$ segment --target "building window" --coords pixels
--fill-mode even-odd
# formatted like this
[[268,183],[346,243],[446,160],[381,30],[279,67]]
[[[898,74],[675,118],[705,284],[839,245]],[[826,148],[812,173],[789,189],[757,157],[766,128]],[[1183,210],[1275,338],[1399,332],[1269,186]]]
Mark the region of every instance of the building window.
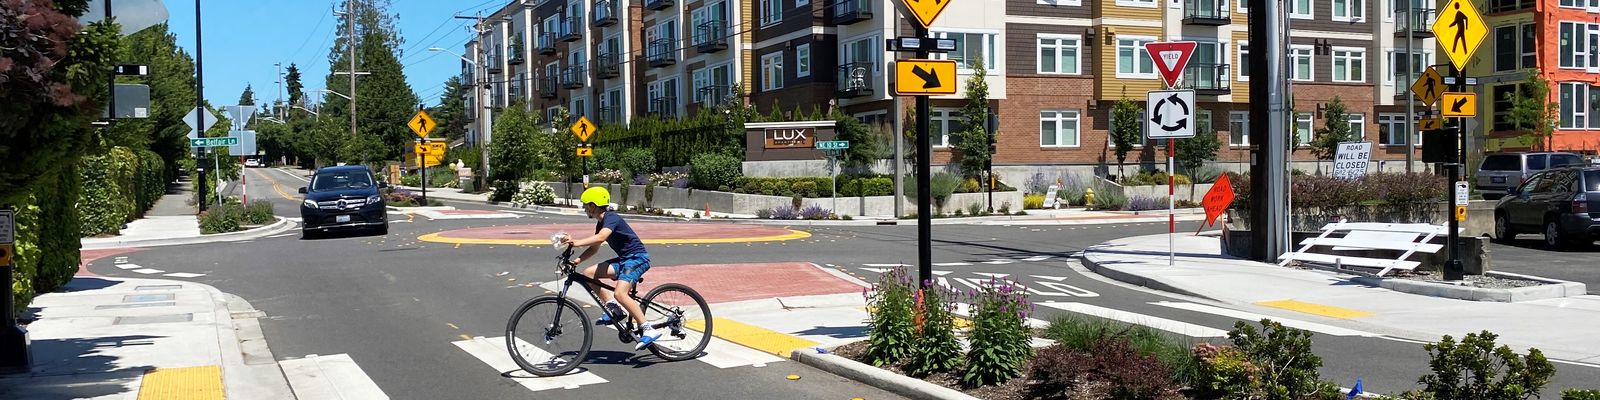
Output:
[[1504,85],[1492,86],[1490,92],[1492,94],[1491,103],[1493,120],[1492,131],[1506,131],[1515,130],[1516,126],[1510,118],[1510,110],[1514,105],[1519,85],[1512,84]]
[[1358,141],[1366,141],[1365,131],[1366,121],[1364,113],[1349,113],[1347,116],[1347,120],[1350,126],[1350,131],[1355,139]]
[[589,116],[589,110],[587,106],[587,98],[574,98],[571,103],[570,115],[572,118],[585,117]]
[[772,91],[783,87],[783,53],[781,51],[761,57],[761,72],[762,70],[761,85],[763,91]]
[[[1391,50],[1387,52],[1387,57],[1389,65],[1388,72],[1390,73],[1385,76],[1385,85],[1393,85],[1399,81],[1404,81],[1404,86],[1410,86],[1410,81],[1423,74],[1433,58],[1432,52],[1418,52],[1414,51],[1411,55],[1411,62],[1408,63],[1401,52]],[[1409,78],[1407,77],[1406,70],[1407,66],[1413,67]]]
[[1238,81],[1249,81],[1249,68],[1250,64],[1249,57],[1249,48],[1248,41],[1238,41],[1238,61],[1234,70],[1238,71]]
[[1538,34],[1533,23],[1525,23],[1520,26],[1521,32],[1521,47],[1522,55],[1521,68],[1536,68],[1537,55],[1536,38]]
[[1230,132],[1229,141],[1229,145],[1234,146],[1249,146],[1249,114],[1245,111],[1234,111],[1229,113],[1229,128]]
[[796,61],[796,77],[808,77],[811,73],[811,58],[810,43],[806,44],[801,44],[795,47]]
[[760,0],[760,19],[762,27],[768,27],[782,22],[782,0]]
[[1312,127],[1313,117],[1312,113],[1296,113],[1295,128],[1296,141],[1300,147],[1304,147],[1309,146],[1313,138],[1313,129]]
[[1519,38],[1518,26],[1514,25],[1495,27],[1494,40],[1495,38],[1495,47],[1494,51],[1495,59],[1495,71],[1510,71],[1518,68],[1517,64],[1520,57],[1520,53],[1518,48]]
[[[1600,116],[1600,87],[1594,86],[1589,86],[1587,91],[1589,96],[1587,103],[1588,106],[1587,115],[1595,115]],[[1588,118],[1588,129],[1600,129],[1600,118],[1592,118]]]
[[1332,52],[1333,64],[1332,79],[1336,82],[1365,82],[1365,78],[1364,71],[1366,51],[1364,49],[1340,48],[1335,48]]
[[1599,67],[1596,63],[1600,57],[1596,57],[1600,50],[1600,39],[1600,25],[1569,22],[1560,22],[1559,35],[1560,68],[1589,69]]
[[1384,146],[1399,145],[1403,145],[1404,135],[1406,131],[1406,114],[1378,114],[1378,121],[1380,132],[1379,143]]
[[931,147],[949,147],[949,134],[961,132],[961,119],[959,113],[959,109],[934,109],[930,111],[929,125],[930,129]]
[[1137,78],[1152,79],[1156,76],[1152,59],[1144,48],[1145,43],[1153,42],[1155,38],[1118,38],[1117,51],[1117,78]]
[[1313,50],[1311,45],[1292,45],[1289,54],[1292,71],[1291,80],[1298,81],[1310,81],[1314,79],[1313,70]]
[[1342,22],[1361,21],[1364,17],[1364,2],[1367,0],[1332,0],[1332,20]]
[[873,36],[852,41],[844,42],[839,46],[839,61],[841,65],[856,63],[871,65],[873,74],[876,75],[880,72],[881,67],[878,59],[882,52],[878,51],[878,47],[884,42],[875,35]]
[[1289,17],[1297,19],[1313,19],[1314,13],[1313,15],[1312,0],[1289,0]]
[[1051,111],[1047,110],[1040,113],[1040,147],[1076,147],[1080,145],[1079,136],[1079,114],[1077,110],[1071,110]]
[[797,8],[802,7],[809,5],[809,0],[795,0],[795,5]]
[[936,53],[933,58],[955,60],[958,64],[958,68],[964,70],[971,70],[981,61],[989,72],[995,71],[997,59],[995,55],[996,48],[995,43],[997,34],[987,33],[934,32],[935,37],[954,39],[955,43],[955,50],[941,55]]
[[1036,0],[1037,4],[1045,5],[1058,6],[1081,6],[1081,0]]
[[1116,4],[1119,6],[1132,7],[1153,8],[1157,7],[1157,2],[1154,0],[1116,0]]
[[1079,58],[1081,48],[1080,37],[1076,35],[1063,35],[1039,34],[1037,41],[1038,72],[1042,74],[1081,74]]
[[1587,83],[1560,83],[1560,108],[1559,112],[1561,116],[1559,123],[1560,129],[1583,129],[1588,125],[1587,118],[1589,96]]

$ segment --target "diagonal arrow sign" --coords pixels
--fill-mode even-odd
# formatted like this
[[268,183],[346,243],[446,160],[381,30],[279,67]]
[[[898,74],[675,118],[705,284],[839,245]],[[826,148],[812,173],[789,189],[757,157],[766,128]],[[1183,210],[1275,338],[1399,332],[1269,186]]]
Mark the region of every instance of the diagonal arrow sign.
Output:
[[931,89],[941,87],[939,79],[937,74],[931,71],[925,70],[919,66],[913,68],[912,72],[924,81],[923,89]]
[[1463,112],[1462,108],[1469,102],[1469,98],[1458,98],[1451,106],[1453,113],[1459,113]]

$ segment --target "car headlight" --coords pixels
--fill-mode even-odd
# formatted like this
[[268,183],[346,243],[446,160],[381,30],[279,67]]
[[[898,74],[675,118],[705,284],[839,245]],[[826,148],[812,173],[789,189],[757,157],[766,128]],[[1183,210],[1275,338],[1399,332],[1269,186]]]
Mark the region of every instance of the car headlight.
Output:
[[378,203],[382,201],[382,199],[380,195],[371,195],[366,199],[366,203],[369,204],[374,204]]
[[318,208],[318,205],[316,201],[308,199],[307,199],[303,201],[303,205],[304,207],[313,208]]

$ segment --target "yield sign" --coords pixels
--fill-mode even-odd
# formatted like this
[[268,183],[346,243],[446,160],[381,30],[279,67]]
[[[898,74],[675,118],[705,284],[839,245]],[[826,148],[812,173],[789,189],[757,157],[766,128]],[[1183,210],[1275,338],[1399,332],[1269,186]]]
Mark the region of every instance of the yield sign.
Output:
[[918,23],[925,28],[931,28],[934,22],[948,5],[952,0],[901,0],[902,4],[908,9]]
[[1149,42],[1145,44],[1145,49],[1154,62],[1157,70],[1169,89],[1175,87],[1177,82],[1197,46],[1197,42],[1189,41],[1181,41],[1177,42]]
[[1451,0],[1438,14],[1432,27],[1437,43],[1447,54],[1452,64],[1458,69],[1465,69],[1467,62],[1487,35],[1487,25],[1471,0]]

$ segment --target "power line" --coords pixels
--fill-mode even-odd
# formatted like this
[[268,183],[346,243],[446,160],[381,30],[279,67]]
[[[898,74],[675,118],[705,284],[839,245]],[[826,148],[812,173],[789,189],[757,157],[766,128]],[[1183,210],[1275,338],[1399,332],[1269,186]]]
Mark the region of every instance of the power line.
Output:
[[305,38],[296,50],[284,59],[294,59],[305,47],[315,35],[316,33],[321,31],[322,25],[326,20],[329,14],[324,13],[316,24],[314,28],[308,32]]
[[[437,26],[432,31],[416,42],[417,43],[428,40],[430,38],[455,19],[453,17],[444,20],[442,23]],[[418,47],[414,44],[404,49],[403,53],[409,53]],[[466,23],[468,21],[460,21],[458,25]]]

